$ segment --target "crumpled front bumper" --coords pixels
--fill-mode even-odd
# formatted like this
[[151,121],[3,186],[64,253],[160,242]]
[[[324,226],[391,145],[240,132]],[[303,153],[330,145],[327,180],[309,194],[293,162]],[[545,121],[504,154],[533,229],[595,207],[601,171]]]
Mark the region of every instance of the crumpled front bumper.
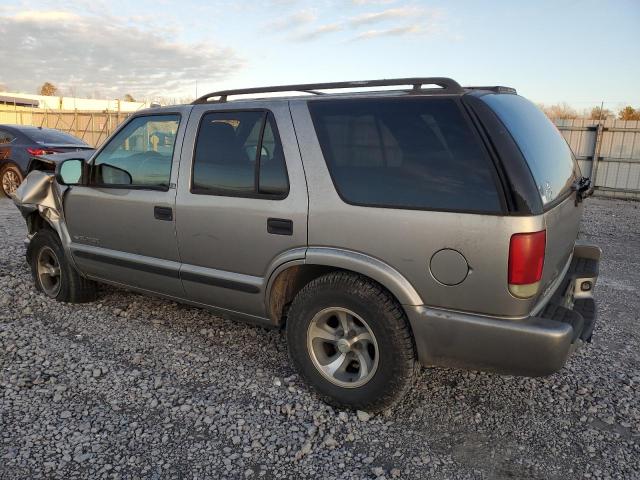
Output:
[[546,304],[540,306],[534,314],[524,319],[505,319],[450,311],[421,306],[405,306],[413,332],[420,362],[425,365],[436,365],[497,372],[507,374],[531,376],[548,375],[561,369],[569,356],[580,343],[590,341],[596,321],[596,304],[592,293],[597,280],[601,250],[595,245],[576,244],[569,268]]

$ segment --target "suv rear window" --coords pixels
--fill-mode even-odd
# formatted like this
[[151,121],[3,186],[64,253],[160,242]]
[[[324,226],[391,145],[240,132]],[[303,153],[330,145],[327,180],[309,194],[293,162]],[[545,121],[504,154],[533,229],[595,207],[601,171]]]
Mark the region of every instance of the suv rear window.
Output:
[[411,98],[401,99],[322,100],[309,102],[309,107],[321,147],[336,188],[342,199],[350,204],[396,208],[465,211],[470,212],[496,213],[502,210],[494,179],[493,166],[478,138],[455,100],[448,98]]
[[88,146],[85,142],[69,134],[53,129],[44,129],[34,128],[23,131],[27,136],[31,138],[34,142],[42,144],[55,144],[66,145],[66,144],[82,146]]
[[571,185],[580,175],[579,167],[571,150],[564,138],[555,126],[540,109],[523,97],[509,94],[489,94],[481,97],[493,110],[504,124],[518,145],[529,166],[545,207],[561,198],[570,191]]

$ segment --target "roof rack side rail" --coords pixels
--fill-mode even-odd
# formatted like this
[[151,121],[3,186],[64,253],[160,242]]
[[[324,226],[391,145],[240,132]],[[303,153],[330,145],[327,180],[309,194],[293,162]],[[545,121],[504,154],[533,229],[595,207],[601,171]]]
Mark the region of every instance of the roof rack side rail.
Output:
[[496,93],[513,94],[518,94],[515,88],[503,86],[465,86],[464,89],[475,90],[484,90],[491,91]]
[[444,93],[463,93],[463,89],[455,80],[445,77],[419,77],[415,78],[385,79],[377,80],[355,81],[307,84],[289,85],[226,90],[209,93],[198,98],[192,102],[192,105],[207,103],[211,101],[222,103],[227,101],[228,96],[265,93],[288,92],[303,92],[318,95],[323,95],[317,90],[375,87],[388,86],[411,85],[413,92],[420,92],[423,85],[435,85],[441,88]]

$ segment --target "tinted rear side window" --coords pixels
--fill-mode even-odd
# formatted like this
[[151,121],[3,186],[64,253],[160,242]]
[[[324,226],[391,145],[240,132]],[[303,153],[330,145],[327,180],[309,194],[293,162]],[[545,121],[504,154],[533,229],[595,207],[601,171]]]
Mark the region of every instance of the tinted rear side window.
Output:
[[264,111],[208,112],[203,117],[198,131],[193,164],[192,193],[220,195],[273,198],[284,198],[288,195],[289,185],[283,149],[278,137],[275,121],[272,114]]
[[544,206],[548,205],[560,198],[570,191],[571,185],[580,174],[578,165],[566,141],[552,122],[547,118],[545,114],[532,103],[524,98],[516,95],[490,94],[481,97],[495,112],[514,138],[527,162],[541,196]]
[[75,137],[64,132],[52,129],[42,129],[34,128],[23,131],[27,136],[37,143],[44,144],[69,144],[83,146],[88,146],[85,142]]
[[502,209],[494,180],[491,162],[455,100],[443,98],[413,98],[409,99],[367,99],[308,102],[321,147],[338,193],[348,203],[363,205],[398,208],[447,210],[496,213]]

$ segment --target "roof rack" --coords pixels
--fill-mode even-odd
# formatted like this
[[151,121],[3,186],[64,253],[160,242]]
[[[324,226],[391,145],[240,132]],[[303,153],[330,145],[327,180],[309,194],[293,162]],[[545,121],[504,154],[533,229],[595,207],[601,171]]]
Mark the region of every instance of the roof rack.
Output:
[[518,94],[515,88],[503,86],[468,86],[464,89],[477,90],[483,90],[492,91],[496,93],[513,94]]
[[439,86],[442,93],[463,93],[463,89],[455,80],[444,77],[419,77],[417,78],[383,79],[379,80],[356,81],[340,82],[275,86],[227,90],[209,93],[196,99],[191,105],[208,103],[212,97],[220,97],[210,101],[221,103],[225,103],[229,95],[239,95],[263,93],[288,92],[302,92],[317,95],[324,95],[319,90],[373,87],[405,85],[412,85],[412,92],[422,92],[422,85],[435,85]]

